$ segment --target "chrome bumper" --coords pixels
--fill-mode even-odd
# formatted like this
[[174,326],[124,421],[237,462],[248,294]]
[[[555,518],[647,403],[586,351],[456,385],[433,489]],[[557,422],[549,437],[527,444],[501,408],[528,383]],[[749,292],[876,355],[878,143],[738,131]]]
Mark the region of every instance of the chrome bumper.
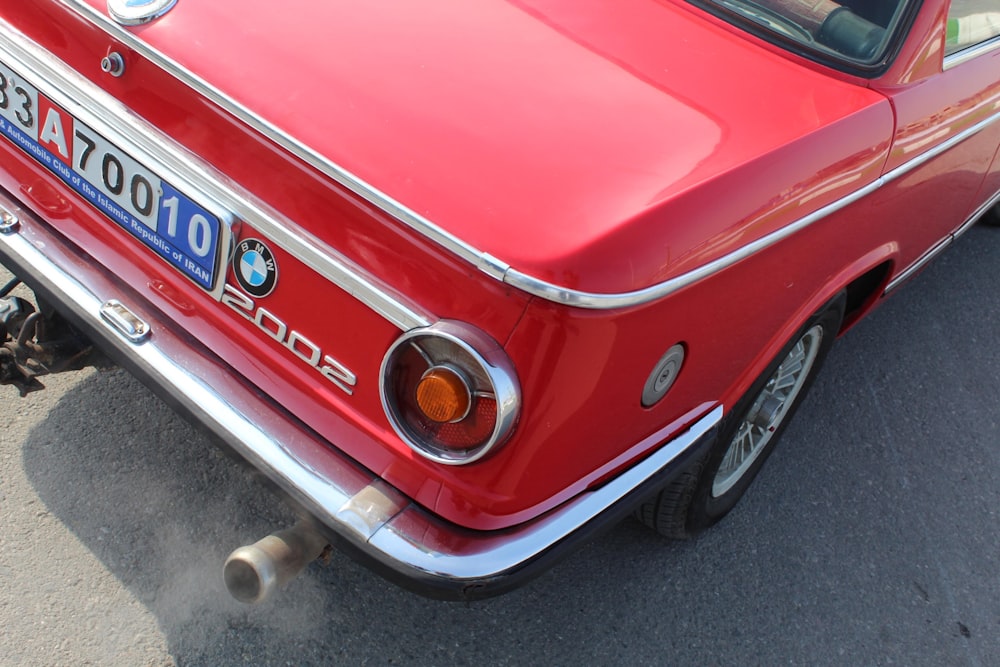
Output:
[[704,414],[682,434],[662,446],[643,461],[594,490],[583,493],[535,520],[501,531],[471,531],[446,522],[409,501],[405,496],[327,444],[280,406],[268,400],[209,351],[177,333],[151,309],[134,310],[150,328],[146,336],[130,336],[108,313],[108,304],[127,297],[119,284],[1,190],[0,209],[19,218],[19,223],[0,225],[0,262],[59,309],[111,357],[130,370],[168,402],[198,422],[271,479],[291,500],[318,522],[317,526],[336,545],[387,577],[428,596],[449,599],[487,597],[509,590],[551,565],[555,558],[603,528],[612,525],[704,451],[723,413],[722,406],[705,406]]

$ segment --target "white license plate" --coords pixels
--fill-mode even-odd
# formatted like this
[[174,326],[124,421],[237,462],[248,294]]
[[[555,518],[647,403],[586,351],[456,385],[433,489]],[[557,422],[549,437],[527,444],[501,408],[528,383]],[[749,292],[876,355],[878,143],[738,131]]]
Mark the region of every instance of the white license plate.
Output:
[[219,273],[220,243],[222,223],[218,217],[133,157],[59,106],[32,84],[0,61],[0,133],[134,237],[206,290],[213,290]]

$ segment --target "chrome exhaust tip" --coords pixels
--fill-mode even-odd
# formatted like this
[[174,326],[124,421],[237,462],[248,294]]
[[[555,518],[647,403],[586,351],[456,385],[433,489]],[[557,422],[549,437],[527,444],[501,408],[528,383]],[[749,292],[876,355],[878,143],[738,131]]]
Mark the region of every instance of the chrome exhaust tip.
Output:
[[309,563],[319,557],[328,545],[328,540],[304,523],[299,523],[291,528],[271,534],[253,544],[237,548],[230,554],[225,563],[223,573],[225,584],[230,594],[239,601],[250,604],[256,604],[265,600],[291,580]]

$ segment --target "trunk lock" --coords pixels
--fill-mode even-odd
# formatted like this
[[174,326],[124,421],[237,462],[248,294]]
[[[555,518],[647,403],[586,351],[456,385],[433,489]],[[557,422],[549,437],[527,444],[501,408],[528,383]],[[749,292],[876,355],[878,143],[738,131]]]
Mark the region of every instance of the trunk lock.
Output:
[[116,77],[120,77],[124,74],[125,68],[125,63],[123,57],[117,52],[111,52],[101,60],[101,69],[106,73]]

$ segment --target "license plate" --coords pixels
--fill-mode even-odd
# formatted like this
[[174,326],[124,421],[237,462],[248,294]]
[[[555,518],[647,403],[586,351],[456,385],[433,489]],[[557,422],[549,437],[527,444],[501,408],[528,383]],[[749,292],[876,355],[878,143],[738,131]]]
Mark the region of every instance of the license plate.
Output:
[[134,157],[79,120],[0,61],[0,133],[118,225],[204,289],[213,291],[219,271],[220,241],[223,224],[219,217],[167,181]]

